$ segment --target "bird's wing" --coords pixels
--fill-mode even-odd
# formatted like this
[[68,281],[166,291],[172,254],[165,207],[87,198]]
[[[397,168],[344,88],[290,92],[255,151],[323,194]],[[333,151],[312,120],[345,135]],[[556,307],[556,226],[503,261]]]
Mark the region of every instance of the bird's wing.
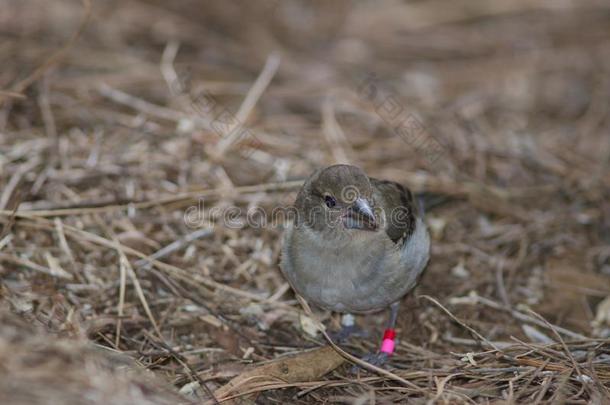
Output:
[[407,187],[395,182],[370,178],[374,191],[375,204],[383,210],[385,214],[385,220],[384,229],[389,238],[396,244],[402,244],[412,234],[415,229],[416,223],[416,218],[420,215],[419,208],[411,192]]

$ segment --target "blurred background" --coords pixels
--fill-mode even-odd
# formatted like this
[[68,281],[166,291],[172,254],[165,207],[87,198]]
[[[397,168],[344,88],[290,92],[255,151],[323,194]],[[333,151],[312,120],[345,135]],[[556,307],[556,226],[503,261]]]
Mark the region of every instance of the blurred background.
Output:
[[[175,390],[203,401],[248,367],[322,344],[278,270],[281,223],[251,224],[244,217],[249,208],[268,213],[292,203],[301,180],[318,167],[340,162],[361,166],[371,176],[396,180],[433,199],[426,215],[433,242],[431,261],[417,291],[405,300],[399,323],[402,341],[392,362],[397,375],[414,385],[405,387],[384,376],[353,381],[344,367],[312,378],[319,385],[296,382],[272,389],[257,385],[259,403],[413,401],[602,401],[608,399],[610,315],[610,138],[609,133],[610,3],[602,1],[295,1],[154,1],[0,0],[0,305],[14,327],[0,334],[0,362],[14,365],[1,370],[0,397],[19,403],[42,403],[70,391],[76,404],[85,387],[111,395],[117,391],[115,379],[98,377],[98,386],[80,374],[60,377],[62,370],[83,368],[81,353],[59,371],[42,363],[39,370],[15,354],[34,350],[50,339],[95,346],[135,362],[168,387],[169,403],[175,403]],[[374,349],[386,315],[376,314],[357,320],[373,337],[346,346],[356,355]],[[221,217],[228,207],[240,208],[236,227]],[[110,366],[97,364],[86,368],[99,377]],[[47,396],[32,397],[32,384]],[[127,387],[125,403],[136,403]],[[48,353],[61,352],[56,341]],[[54,379],[70,382],[65,390]],[[487,342],[463,326],[477,330]]]

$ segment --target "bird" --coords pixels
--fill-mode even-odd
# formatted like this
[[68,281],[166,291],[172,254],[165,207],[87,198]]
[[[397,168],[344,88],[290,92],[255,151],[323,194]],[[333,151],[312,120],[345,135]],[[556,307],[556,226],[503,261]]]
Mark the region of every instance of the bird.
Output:
[[408,188],[396,182],[368,177],[360,167],[344,164],[336,164],[317,170],[306,179],[297,195],[294,205],[295,213],[293,220],[286,224],[283,236],[280,265],[282,272],[294,291],[310,304],[342,314],[342,329],[349,334],[354,330],[354,314],[375,313],[390,307],[390,316],[379,351],[365,356],[365,360],[376,365],[383,365],[394,350],[396,333],[395,328],[400,300],[415,287],[429,260],[430,238],[424,219],[423,211]]

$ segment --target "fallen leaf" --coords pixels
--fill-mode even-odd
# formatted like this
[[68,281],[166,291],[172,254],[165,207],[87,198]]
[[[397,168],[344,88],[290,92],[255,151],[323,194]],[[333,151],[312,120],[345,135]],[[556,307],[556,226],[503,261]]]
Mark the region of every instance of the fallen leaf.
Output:
[[[303,352],[297,355],[281,358],[242,373],[214,392],[215,397],[220,401],[236,396],[242,393],[255,393],[265,391],[271,385],[286,383],[291,384],[302,382],[314,381],[338,367],[346,360],[331,347],[325,347]],[[223,402],[223,404],[250,403],[253,399],[249,394],[247,399],[242,397],[239,402],[233,401]]]

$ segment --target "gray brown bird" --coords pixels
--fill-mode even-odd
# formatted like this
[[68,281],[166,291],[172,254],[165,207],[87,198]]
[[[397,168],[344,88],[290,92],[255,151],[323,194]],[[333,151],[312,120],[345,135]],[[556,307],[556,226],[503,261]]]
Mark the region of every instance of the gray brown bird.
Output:
[[[367,359],[380,365],[392,353],[394,344],[394,332],[399,300],[414,287],[428,260],[430,240],[423,218],[423,214],[408,188],[394,182],[370,178],[358,167],[347,165],[335,165],[315,171],[305,182],[295,201],[296,219],[288,224],[284,233],[281,264],[282,271],[294,290],[309,302],[325,309],[346,314],[375,312],[390,307],[391,314],[380,352]],[[353,317],[349,315],[341,321],[347,330],[353,329]]]

